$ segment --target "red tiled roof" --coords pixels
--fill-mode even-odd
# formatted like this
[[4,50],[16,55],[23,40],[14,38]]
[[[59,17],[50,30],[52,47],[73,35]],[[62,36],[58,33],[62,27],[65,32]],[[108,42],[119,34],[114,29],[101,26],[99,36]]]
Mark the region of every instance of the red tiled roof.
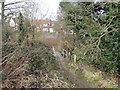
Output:
[[48,26],[44,26],[45,27],[49,27],[47,28],[54,27],[51,25],[55,23],[56,22],[48,19],[44,19],[46,20],[33,20],[32,23],[34,25],[31,25],[35,27],[33,28],[38,27],[40,27],[42,25],[43,26],[43,24],[48,24]]
[[46,20],[35,20],[31,21],[35,24],[39,24],[37,23],[42,24],[50,24],[48,23],[54,24],[52,23],[56,22],[48,19],[44,19]]

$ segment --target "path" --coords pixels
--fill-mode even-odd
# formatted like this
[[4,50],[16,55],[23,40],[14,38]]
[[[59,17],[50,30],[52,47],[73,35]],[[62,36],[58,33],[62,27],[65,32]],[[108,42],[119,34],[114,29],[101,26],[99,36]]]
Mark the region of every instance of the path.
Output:
[[59,52],[55,52],[53,48],[53,50],[55,55],[58,62],[59,62],[60,72],[60,73],[64,75],[64,77],[68,79],[68,81],[69,81],[74,84],[76,84],[74,85],[78,88],[96,88],[91,85],[86,81],[82,79],[76,77],[64,68],[64,60],[63,62],[64,58],[62,58],[61,54]]
[[[65,59],[61,55],[59,52],[56,52],[56,49],[54,48],[55,47],[58,46],[58,44],[56,46],[54,45],[54,43],[52,42],[52,40],[55,41],[55,43],[58,43],[59,41],[56,41],[54,40],[55,39],[55,37],[54,38],[50,38],[51,36],[49,37],[49,36],[45,36],[48,37],[48,39],[51,39],[51,40],[49,40],[49,41],[47,40],[47,42],[51,41],[51,46],[55,46],[51,48],[53,49],[54,55],[55,55],[56,59],[58,61],[60,69],[59,71],[66,78],[68,79],[68,81],[70,81],[71,83],[75,84],[75,85],[77,88],[95,88],[86,81],[82,79],[76,77],[71,73],[64,68],[65,66],[64,66],[64,61],[63,60]],[[43,39],[47,39],[47,38],[43,38]],[[59,51],[58,49],[57,51]],[[44,41],[45,42],[46,40]],[[47,44],[47,43],[44,43]],[[56,38],[57,39],[57,38]]]

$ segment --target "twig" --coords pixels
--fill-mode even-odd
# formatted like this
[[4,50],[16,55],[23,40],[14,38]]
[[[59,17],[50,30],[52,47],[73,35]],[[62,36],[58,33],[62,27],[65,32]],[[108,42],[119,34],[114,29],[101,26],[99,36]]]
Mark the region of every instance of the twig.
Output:
[[109,25],[110,28],[109,24],[110,25],[112,21],[116,16],[112,17],[112,18],[108,25],[105,26],[104,30],[103,28],[103,32],[107,30],[108,28]]
[[4,60],[5,59],[9,57],[15,53],[18,49],[15,50],[15,51],[5,56],[4,57],[2,60],[3,62]]
[[99,43],[100,45],[101,38],[107,34],[108,34],[114,31],[115,31],[119,30],[117,29],[109,31],[108,31],[99,37],[97,46],[99,49]]
[[6,4],[5,6],[13,5],[14,4],[18,4],[24,2],[24,1],[25,0],[13,3]]

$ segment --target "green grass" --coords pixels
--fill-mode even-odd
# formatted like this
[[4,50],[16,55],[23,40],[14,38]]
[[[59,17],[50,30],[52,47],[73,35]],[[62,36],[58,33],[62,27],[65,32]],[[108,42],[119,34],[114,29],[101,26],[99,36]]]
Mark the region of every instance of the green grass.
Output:
[[[44,37],[46,35],[36,34],[34,36],[37,37]],[[29,37],[31,37],[32,39],[33,35],[29,35]]]
[[[86,70],[86,74],[85,72],[83,73],[84,72],[80,72],[80,70],[75,70],[75,68],[71,65],[73,64],[68,63],[70,64],[66,64],[65,67],[65,68],[71,72],[71,73],[77,77],[85,80],[89,82],[95,86],[102,88],[117,88],[112,82],[105,80],[107,79],[104,80],[102,76],[103,75],[98,73],[96,77],[96,73],[95,75],[95,79],[93,76],[94,76],[94,72],[90,69],[91,70]],[[80,61],[79,65],[81,63]],[[101,82],[103,83],[100,83]]]
[[77,77],[81,79],[87,80],[89,82],[96,86],[100,85],[93,79],[91,78],[86,78],[84,74],[78,71],[75,71],[74,67],[73,69],[72,67],[69,63],[67,66],[66,64],[66,69],[68,70]]
[[84,73],[83,75],[80,71],[76,71],[75,74],[76,77],[81,78],[85,78]]

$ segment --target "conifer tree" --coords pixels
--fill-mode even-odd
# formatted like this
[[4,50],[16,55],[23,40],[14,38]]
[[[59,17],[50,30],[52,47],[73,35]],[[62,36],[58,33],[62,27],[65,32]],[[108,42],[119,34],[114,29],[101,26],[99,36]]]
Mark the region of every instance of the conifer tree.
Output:
[[19,17],[18,18],[19,22],[18,27],[19,32],[20,32],[18,41],[19,43],[20,45],[23,40],[24,40],[25,36],[25,32],[24,23],[24,19],[22,13],[19,13]]

